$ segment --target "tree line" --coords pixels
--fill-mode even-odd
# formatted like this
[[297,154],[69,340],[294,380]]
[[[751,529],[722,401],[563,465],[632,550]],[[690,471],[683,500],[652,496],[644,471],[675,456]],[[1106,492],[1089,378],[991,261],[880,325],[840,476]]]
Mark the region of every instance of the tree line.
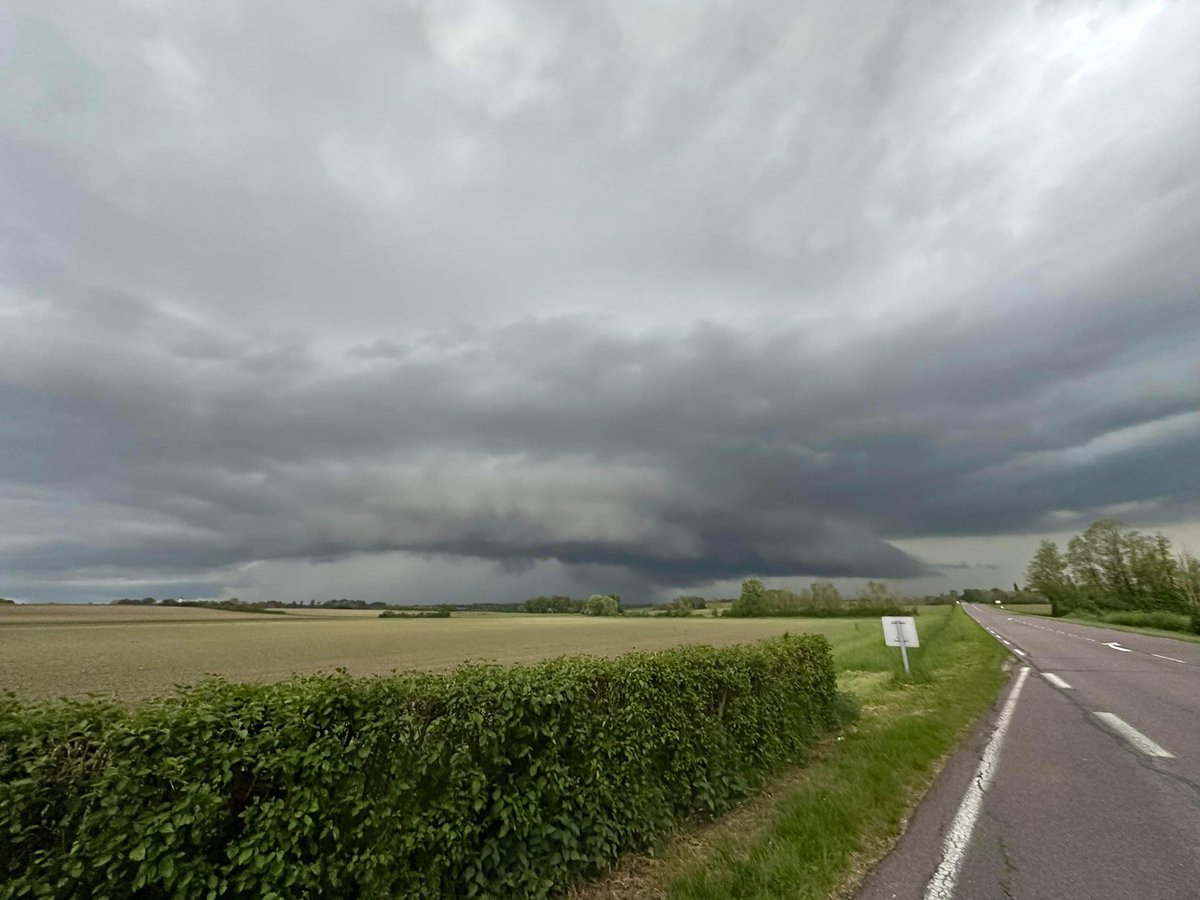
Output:
[[1191,617],[1194,624],[1200,624],[1200,560],[1186,551],[1175,551],[1167,537],[1160,533],[1149,535],[1127,527],[1115,519],[1102,519],[1093,523],[1082,533],[1071,538],[1064,553],[1053,541],[1043,540],[1028,565],[1026,573],[1027,586],[1046,596],[1055,616],[1079,612],[1131,611],[1168,613]]
[[870,580],[861,593],[851,597],[844,597],[831,581],[816,581],[809,587],[797,590],[779,589],[767,589],[760,579],[751,578],[743,581],[740,594],[725,614],[732,617],[802,616],[806,617],[863,616],[915,614],[916,609],[902,606],[902,600],[888,584]]

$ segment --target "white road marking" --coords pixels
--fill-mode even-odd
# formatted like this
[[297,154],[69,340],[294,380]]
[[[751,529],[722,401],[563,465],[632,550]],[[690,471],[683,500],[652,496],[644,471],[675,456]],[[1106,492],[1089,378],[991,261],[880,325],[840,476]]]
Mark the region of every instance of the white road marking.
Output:
[[951,900],[969,841],[981,811],[985,791],[989,788],[994,776],[1001,746],[1014,711],[1015,706],[1030,669],[1022,666],[1015,684],[1001,711],[996,727],[985,748],[979,764],[944,841],[942,862],[926,887],[925,900]]
[[1018,654],[1023,656],[1026,655],[1025,651],[1015,647],[1012,647],[1013,651]]
[[1052,673],[1046,672],[1042,673],[1044,679],[1056,687],[1063,689],[1072,689],[1072,686],[1060,677]]
[[1148,737],[1137,730],[1113,713],[1105,712],[1094,712],[1093,715],[1115,734],[1122,738],[1136,749],[1148,756],[1163,758],[1174,758],[1174,754],[1168,751]]
[[1186,664],[1184,660],[1158,654],[1150,654],[1153,656],[1162,659]]
[[1129,648],[1125,648],[1120,645],[1116,642],[1108,642],[1103,645],[1119,651],[1124,652],[1133,652]]

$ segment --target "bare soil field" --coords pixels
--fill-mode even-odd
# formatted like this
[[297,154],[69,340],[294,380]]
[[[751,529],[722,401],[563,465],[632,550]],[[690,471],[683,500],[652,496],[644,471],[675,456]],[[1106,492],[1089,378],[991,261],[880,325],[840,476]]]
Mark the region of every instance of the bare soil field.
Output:
[[342,668],[357,676],[414,670],[445,671],[467,660],[526,662],[564,654],[616,655],[633,650],[652,650],[693,642],[718,646],[751,641],[786,632],[820,632],[835,637],[878,624],[840,620],[672,618],[595,618],[571,615],[463,614],[447,619],[378,619],[378,612],[304,610],[280,615],[249,614],[182,608],[45,605],[0,607],[0,686],[25,698],[81,697],[92,692],[133,699],[169,693],[173,687],[214,674],[238,681],[265,681]]

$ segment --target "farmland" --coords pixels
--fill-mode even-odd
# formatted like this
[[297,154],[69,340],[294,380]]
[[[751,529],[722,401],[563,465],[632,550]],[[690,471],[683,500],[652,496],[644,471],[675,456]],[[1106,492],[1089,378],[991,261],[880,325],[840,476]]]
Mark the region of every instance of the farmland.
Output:
[[564,654],[616,655],[632,650],[651,650],[696,643],[725,646],[790,632],[822,633],[830,637],[836,648],[851,651],[857,636],[876,638],[877,623],[839,620],[671,618],[596,618],[570,615],[468,614],[445,619],[379,619],[374,612],[318,610],[269,615],[182,608],[86,606],[0,606],[0,684],[24,698],[80,697],[92,691],[132,700],[169,693],[174,685],[193,682],[213,673],[236,681],[275,681],[296,674],[344,669],[357,676],[412,670],[447,671],[467,659],[522,663]]

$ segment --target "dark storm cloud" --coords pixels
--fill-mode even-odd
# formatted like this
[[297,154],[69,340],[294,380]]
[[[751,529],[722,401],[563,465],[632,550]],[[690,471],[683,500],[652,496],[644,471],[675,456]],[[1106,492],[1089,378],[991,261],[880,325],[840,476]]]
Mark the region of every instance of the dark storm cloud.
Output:
[[401,556],[464,572],[528,588],[567,573],[581,583],[680,586],[762,575],[916,577],[931,569],[887,540],[1028,532],[1114,508],[1149,521],[1195,520],[1200,504],[1193,464],[1200,453],[1200,261],[1200,63],[1193,50],[1200,18],[1183,4],[884,5],[868,20],[837,4],[718,9],[692,4],[363,4],[300,8],[226,2],[182,10],[149,3],[81,6],[69,14],[21,2],[0,15],[0,39],[11,61],[0,94],[0,406],[0,589],[28,597],[218,592],[257,565],[290,592],[315,560],[378,590],[376,562]]

